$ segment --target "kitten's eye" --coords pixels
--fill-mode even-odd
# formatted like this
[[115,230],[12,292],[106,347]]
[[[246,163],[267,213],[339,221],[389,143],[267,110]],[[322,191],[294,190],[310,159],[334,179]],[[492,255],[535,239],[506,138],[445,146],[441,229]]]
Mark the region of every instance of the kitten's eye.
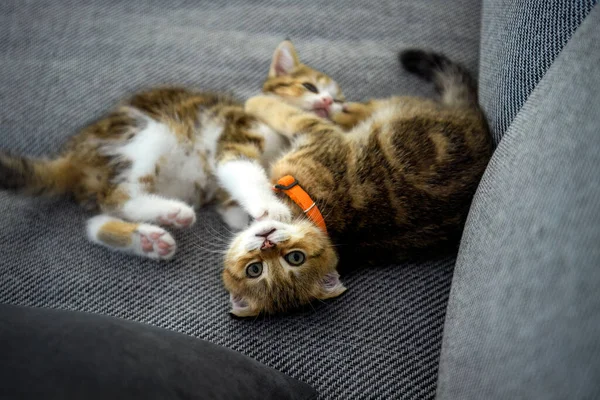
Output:
[[258,262],[250,264],[246,268],[246,275],[250,278],[255,278],[259,277],[262,273],[263,269],[262,263]]
[[334,99],[333,102],[336,103],[343,103],[343,100],[338,99]]
[[306,89],[316,94],[320,93],[319,92],[318,89],[312,84],[307,82],[302,84]]
[[305,254],[300,251],[293,251],[284,256],[285,260],[291,265],[294,266],[298,266],[304,263],[305,259]]

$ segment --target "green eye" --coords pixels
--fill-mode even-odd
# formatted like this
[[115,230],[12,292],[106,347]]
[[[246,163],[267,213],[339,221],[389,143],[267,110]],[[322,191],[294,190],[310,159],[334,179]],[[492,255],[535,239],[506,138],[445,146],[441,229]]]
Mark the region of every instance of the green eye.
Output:
[[262,273],[263,269],[262,263],[260,262],[254,262],[256,263],[249,264],[246,268],[246,275],[250,278],[255,278],[259,277]]
[[289,253],[283,258],[287,261],[286,262],[293,266],[298,266],[304,263],[305,259],[305,254],[300,251],[293,251]]
[[302,84],[306,89],[316,94],[320,93],[319,92],[318,89],[312,84],[307,82]]

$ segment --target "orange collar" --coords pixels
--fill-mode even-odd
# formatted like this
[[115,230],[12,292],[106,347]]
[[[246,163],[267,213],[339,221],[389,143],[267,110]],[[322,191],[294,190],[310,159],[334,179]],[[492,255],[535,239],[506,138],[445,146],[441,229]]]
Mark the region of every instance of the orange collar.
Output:
[[326,233],[327,233],[326,225],[323,217],[315,202],[311,198],[305,190],[300,186],[298,181],[292,175],[286,175],[278,180],[276,186],[275,184],[273,190],[283,192],[299,206],[311,221]]

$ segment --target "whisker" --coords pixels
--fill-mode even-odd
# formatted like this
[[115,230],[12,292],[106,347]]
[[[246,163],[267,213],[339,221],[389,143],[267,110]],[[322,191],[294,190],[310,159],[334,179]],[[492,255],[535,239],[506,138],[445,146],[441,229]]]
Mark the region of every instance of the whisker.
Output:
[[316,300],[323,304],[327,307],[331,306],[331,304],[326,302],[323,300],[316,298]]
[[225,251],[219,251],[205,248],[201,246],[197,243],[192,243],[193,246],[202,251],[205,252],[213,254],[218,254],[222,256],[226,255],[225,254]]
[[[208,243],[200,237],[197,233],[193,232],[191,233],[198,239],[200,243],[196,242],[192,242],[197,246],[201,243],[207,244],[211,244],[212,243]],[[227,243],[222,242],[221,244],[224,246],[217,246],[217,247],[213,249],[207,248],[209,250],[215,250],[219,249],[226,248]],[[224,249],[223,251],[225,251]]]
[[222,242],[227,244],[231,242],[231,237],[229,237],[215,229],[213,225],[209,223],[205,225],[207,229],[207,232],[211,233],[213,237],[218,239]]

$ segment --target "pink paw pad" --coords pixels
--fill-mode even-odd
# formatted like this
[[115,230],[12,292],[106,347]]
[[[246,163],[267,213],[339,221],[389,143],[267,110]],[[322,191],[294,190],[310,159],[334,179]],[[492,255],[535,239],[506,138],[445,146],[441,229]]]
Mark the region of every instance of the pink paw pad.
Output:
[[176,249],[176,244],[170,234],[157,227],[141,226],[137,233],[139,236],[139,244],[137,248],[137,252],[151,258],[166,259],[171,257],[174,253]]
[[195,215],[194,211],[190,208],[183,208],[173,212],[169,213],[164,216],[158,217],[158,222],[163,225],[169,226],[173,226],[179,228],[186,228],[192,225],[195,221]]
[[154,246],[158,247],[158,253],[161,255],[165,255],[169,253],[174,245],[160,239],[163,234],[155,233],[148,236],[142,235],[140,237],[141,246],[143,251],[147,253],[154,251]]
[[177,223],[185,227],[190,226],[193,221],[193,217],[187,217],[189,218],[176,219]]

